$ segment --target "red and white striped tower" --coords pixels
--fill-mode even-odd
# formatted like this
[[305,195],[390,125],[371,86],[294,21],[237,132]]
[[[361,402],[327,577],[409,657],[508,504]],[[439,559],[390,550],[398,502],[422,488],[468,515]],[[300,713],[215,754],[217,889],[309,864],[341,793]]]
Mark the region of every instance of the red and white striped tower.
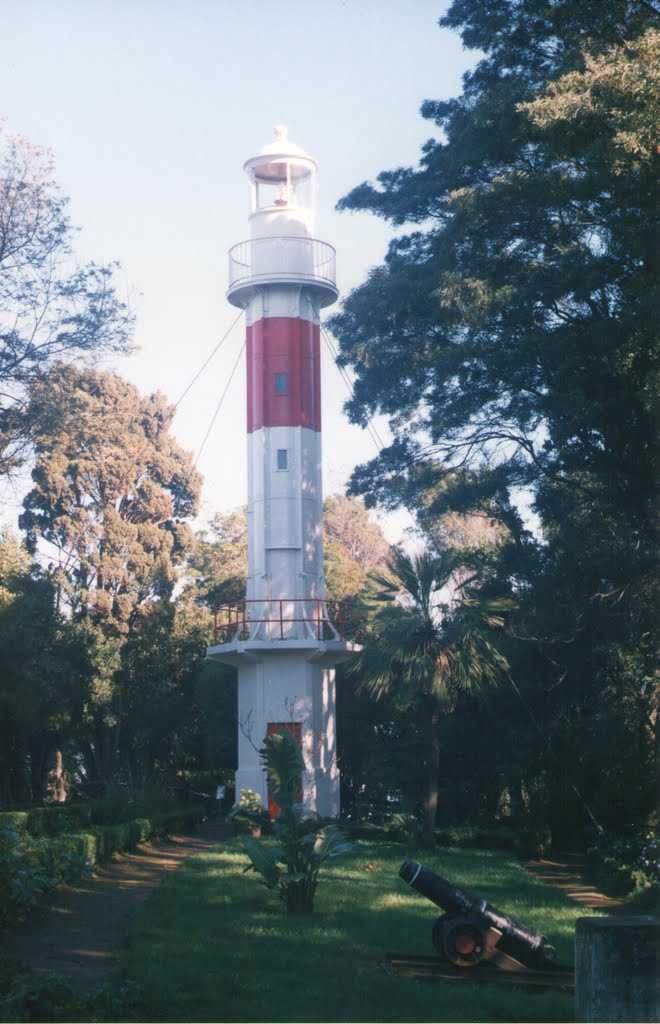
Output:
[[235,792],[248,787],[274,810],[257,752],[267,733],[284,725],[297,735],[307,767],[302,780],[302,800],[325,817],[339,814],[339,774],[336,763],[334,665],[360,648],[343,640],[328,614],[323,566],[319,310],[337,300],[334,248],[312,237],[317,161],[288,139],[284,128],[276,128],[275,140],[243,165],[251,183],[250,239],[231,248],[228,301],[246,311],[248,468],[248,597],[238,613],[229,616],[228,642],[209,648],[206,656],[238,667],[239,760]]

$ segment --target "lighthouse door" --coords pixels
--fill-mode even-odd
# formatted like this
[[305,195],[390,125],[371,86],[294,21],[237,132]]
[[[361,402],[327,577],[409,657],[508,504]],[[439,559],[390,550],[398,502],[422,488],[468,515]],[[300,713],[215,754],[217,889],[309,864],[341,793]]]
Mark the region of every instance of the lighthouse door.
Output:
[[[301,722],[287,722],[275,723],[269,722],[267,725],[267,735],[277,733],[281,730],[284,729],[291,733],[300,748],[302,739],[301,734]],[[272,796],[269,786],[268,793],[268,810],[269,816],[273,819],[279,815],[281,809]],[[302,802],[303,793],[302,786],[302,778],[300,778],[296,791],[295,801],[299,803]]]

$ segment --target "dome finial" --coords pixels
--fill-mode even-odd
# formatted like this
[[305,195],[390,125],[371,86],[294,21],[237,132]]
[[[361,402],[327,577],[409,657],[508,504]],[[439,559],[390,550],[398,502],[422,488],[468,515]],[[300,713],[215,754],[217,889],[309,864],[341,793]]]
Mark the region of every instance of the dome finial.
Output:
[[287,128],[284,124],[279,124],[275,126],[274,132],[276,140],[281,141],[287,139],[288,133]]

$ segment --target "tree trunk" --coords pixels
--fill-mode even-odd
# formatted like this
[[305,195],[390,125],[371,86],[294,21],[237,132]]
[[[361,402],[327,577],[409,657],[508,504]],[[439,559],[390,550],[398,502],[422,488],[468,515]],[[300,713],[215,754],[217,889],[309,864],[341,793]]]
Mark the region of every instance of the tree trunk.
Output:
[[434,831],[437,813],[439,789],[440,745],[438,731],[440,713],[435,699],[431,696],[427,696],[422,699],[424,750],[424,760],[426,772],[423,807],[424,811],[422,837],[424,845],[431,848],[435,845]]
[[64,778],[62,752],[57,750],[55,756],[55,765],[51,787],[52,794],[54,802],[61,803],[65,802],[67,798],[66,788]]

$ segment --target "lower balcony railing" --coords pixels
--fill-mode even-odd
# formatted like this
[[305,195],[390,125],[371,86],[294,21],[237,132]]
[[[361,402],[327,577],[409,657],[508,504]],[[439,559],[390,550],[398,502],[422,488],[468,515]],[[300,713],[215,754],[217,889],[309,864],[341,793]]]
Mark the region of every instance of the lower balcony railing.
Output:
[[273,599],[245,600],[235,605],[219,607],[214,613],[214,635],[216,644],[248,640],[270,640],[313,639],[318,641],[342,639],[347,628],[353,633],[356,621],[345,603],[318,599],[283,598]]

